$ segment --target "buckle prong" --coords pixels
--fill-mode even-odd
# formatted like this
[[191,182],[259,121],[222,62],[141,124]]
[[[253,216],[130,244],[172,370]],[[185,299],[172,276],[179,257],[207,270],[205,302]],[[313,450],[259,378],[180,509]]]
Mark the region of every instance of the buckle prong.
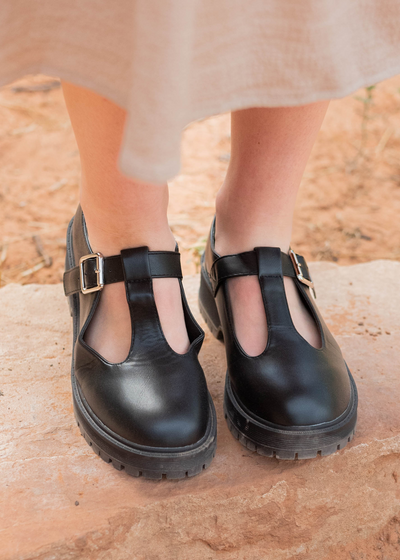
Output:
[[[99,291],[104,287],[104,256],[100,253],[93,253],[88,255],[82,256],[79,261],[81,291],[83,294],[87,294]],[[88,288],[85,283],[84,266],[84,262],[91,259],[96,259],[96,269],[95,269],[97,285],[93,287]]]
[[296,276],[299,281],[305,285],[309,287],[313,297],[316,299],[316,293],[313,281],[308,279],[304,277],[301,264],[298,259],[296,253],[289,247],[289,255],[292,261],[295,270]]

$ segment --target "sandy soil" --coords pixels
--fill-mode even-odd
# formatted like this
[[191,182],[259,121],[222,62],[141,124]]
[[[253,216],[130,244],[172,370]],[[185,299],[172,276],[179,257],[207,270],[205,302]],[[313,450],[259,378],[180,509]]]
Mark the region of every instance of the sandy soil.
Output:
[[[382,258],[400,260],[400,76],[377,85],[373,90],[362,90],[344,99],[332,102],[306,170],[298,199],[292,246],[310,260],[328,260],[348,264]],[[11,282],[28,283],[53,283],[61,281],[64,261],[66,228],[78,202],[79,180],[79,155],[57,79],[44,76],[29,76],[0,90],[0,286]],[[229,160],[230,143],[228,115],[220,115],[191,125],[184,133],[182,173],[171,182],[170,222],[183,254],[184,273],[194,273],[198,268],[199,258],[214,211],[214,197],[222,182]]]

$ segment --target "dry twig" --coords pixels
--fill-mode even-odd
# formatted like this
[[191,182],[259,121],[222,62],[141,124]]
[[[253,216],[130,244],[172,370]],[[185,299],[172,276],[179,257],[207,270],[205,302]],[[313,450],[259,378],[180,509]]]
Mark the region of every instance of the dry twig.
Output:
[[42,241],[39,235],[33,235],[32,238],[35,243],[36,249],[39,255],[39,256],[43,257],[43,265],[46,267],[50,267],[52,264],[52,257],[48,255],[45,251],[43,247]]
[[39,92],[44,92],[60,88],[61,84],[60,80],[52,80],[52,81],[36,84],[22,86],[15,86],[10,89],[14,93],[21,93],[26,92],[30,93]]

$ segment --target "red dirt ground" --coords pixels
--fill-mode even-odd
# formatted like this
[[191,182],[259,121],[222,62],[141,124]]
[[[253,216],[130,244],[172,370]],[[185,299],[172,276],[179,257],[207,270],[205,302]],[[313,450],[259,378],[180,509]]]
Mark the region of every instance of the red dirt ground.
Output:
[[[400,76],[378,84],[373,90],[362,90],[344,99],[332,102],[306,170],[298,199],[292,246],[310,260],[327,260],[348,264],[377,259],[400,259]],[[0,287],[10,282],[29,283],[54,283],[61,282],[64,262],[66,226],[77,206],[79,186],[79,155],[59,85],[54,78],[43,76],[29,76],[0,90]],[[198,268],[199,258],[214,210],[214,197],[222,182],[230,158],[229,115],[220,115],[191,125],[184,133],[182,173],[171,182],[170,222],[183,254],[184,273],[194,273]]]

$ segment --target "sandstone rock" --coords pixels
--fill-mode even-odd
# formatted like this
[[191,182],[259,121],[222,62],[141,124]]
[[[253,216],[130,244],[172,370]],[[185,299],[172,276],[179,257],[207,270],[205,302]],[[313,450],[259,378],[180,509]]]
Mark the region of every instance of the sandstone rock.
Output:
[[[225,368],[224,347],[208,334],[201,357],[219,416],[218,452],[210,468],[197,478],[180,481],[154,481],[135,479],[108,466],[92,452],[81,437],[73,417],[70,390],[71,323],[60,285],[10,285],[0,290],[1,329],[0,344],[0,474],[0,559],[5,560],[68,560],[73,559],[106,560],[212,560],[216,559],[261,560],[284,560],[296,557],[300,560],[400,559],[400,263],[380,261],[346,268],[319,262],[310,267],[316,282],[319,305],[336,336],[359,386],[359,425],[353,442],[337,454],[308,461],[285,462],[262,457],[243,448],[229,433],[222,415],[223,384]],[[192,308],[196,311],[197,276],[186,281]]]

